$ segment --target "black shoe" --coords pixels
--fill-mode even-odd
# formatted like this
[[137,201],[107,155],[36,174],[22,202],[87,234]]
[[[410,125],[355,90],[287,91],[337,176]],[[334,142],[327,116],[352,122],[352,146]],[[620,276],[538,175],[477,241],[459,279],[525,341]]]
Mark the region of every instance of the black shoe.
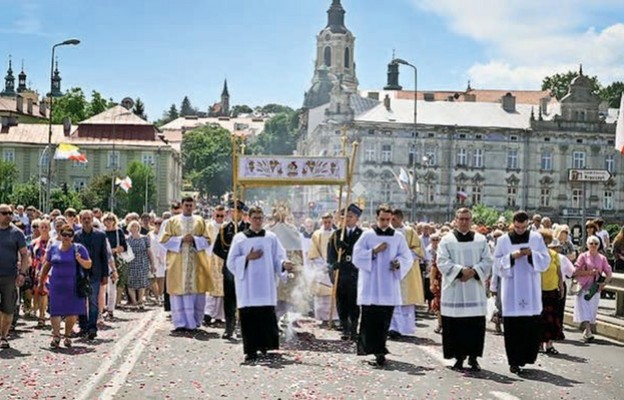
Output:
[[222,335],[221,338],[224,339],[232,339],[233,337],[233,332],[229,331],[226,330]]
[[351,333],[350,338],[351,341],[357,342],[358,340],[358,334],[356,333]]
[[255,362],[258,358],[257,354],[253,353],[255,354],[246,354],[244,359],[245,363],[251,363]]
[[468,361],[468,363],[470,366],[472,371],[478,372],[481,371],[481,368],[476,358],[477,357],[470,357]]
[[518,366],[510,366],[510,372],[515,374],[519,375],[523,373],[523,370]]
[[457,371],[460,371],[464,369],[463,365],[464,359],[458,359],[455,364],[450,368]]
[[392,340],[397,340],[397,339],[401,338],[402,335],[398,332],[393,330],[390,330],[388,333],[388,338]]
[[375,362],[377,366],[383,366],[385,365],[387,361],[385,355],[381,354],[379,354],[375,356]]
[[210,326],[212,321],[212,317],[208,315],[204,315],[203,322],[204,325],[206,326]]
[[97,333],[95,332],[90,332],[86,335],[86,339],[90,341],[94,340],[97,336]]
[[343,331],[341,335],[341,340],[350,340],[351,335],[349,331]]

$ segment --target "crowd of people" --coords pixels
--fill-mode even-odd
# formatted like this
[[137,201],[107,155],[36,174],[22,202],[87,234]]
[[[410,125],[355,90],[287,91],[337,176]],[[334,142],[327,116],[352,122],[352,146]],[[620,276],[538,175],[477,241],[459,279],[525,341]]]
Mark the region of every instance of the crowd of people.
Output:
[[144,310],[146,303],[166,308],[175,331],[195,331],[203,325],[223,328],[222,339],[242,338],[245,362],[254,362],[260,355],[279,348],[280,322],[289,311],[308,313],[324,328],[337,327],[341,340],[355,342],[358,355],[374,355],[371,365],[382,366],[386,363],[387,341],[416,333],[416,307],[422,305],[438,320],[434,332],[442,335],[444,358],[456,360],[452,368],[462,371],[465,361],[474,372],[481,369],[478,358],[482,357],[487,323],[493,321],[496,332],[504,335],[506,353],[511,373],[522,374],[524,365],[534,363],[539,352],[556,355],[555,342],[564,338],[562,325],[566,294],[575,295],[574,320],[583,328],[583,341],[592,342],[600,295],[613,272],[605,253],[612,249],[616,267],[624,264],[624,227],[612,242],[601,220],[587,222],[584,246],[574,246],[568,225],[554,224],[548,218],[517,211],[509,222],[501,220],[493,227],[475,226],[469,208],[456,210],[454,221],[444,224],[422,223],[406,224],[402,210],[380,205],[374,222],[363,227],[359,220],[362,210],[354,203],[339,212],[323,214],[317,221],[307,218],[298,230],[286,211],[266,215],[260,206],[247,207],[242,201],[210,208],[208,215],[199,215],[195,198],[187,196],[162,215],[129,213],[123,218],[98,210],[54,210],[46,215],[35,208],[0,204],[0,348],[9,348],[9,335],[20,314],[35,321],[41,330],[51,326],[51,348],[70,347],[76,335],[93,342],[103,321],[115,321],[115,309]]

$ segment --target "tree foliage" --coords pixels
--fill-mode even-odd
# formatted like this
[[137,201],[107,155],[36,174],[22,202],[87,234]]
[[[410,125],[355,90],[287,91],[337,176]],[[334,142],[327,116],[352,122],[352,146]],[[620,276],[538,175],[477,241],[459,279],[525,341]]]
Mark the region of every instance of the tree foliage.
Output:
[[[573,79],[579,76],[579,72],[571,70],[562,74],[558,73],[544,78],[542,84],[542,90],[550,90],[556,98],[558,100],[560,100],[568,93],[569,87]],[[594,94],[599,96],[601,91],[601,85],[596,75],[592,77],[588,77],[592,84],[592,91]]]
[[38,206],[39,202],[39,198],[40,190],[42,190],[42,186],[38,184],[38,177],[32,177],[29,181],[22,183],[15,184],[13,188],[12,192],[9,197],[10,202],[14,204],[21,204],[27,206],[31,205]]
[[145,120],[147,120],[147,116],[145,112],[145,106],[141,99],[137,97],[134,103],[134,106],[132,112],[139,117]]
[[65,210],[68,208],[73,208],[77,210],[80,210],[84,208],[81,200],[79,192],[74,191],[70,190],[65,193],[62,189],[53,189],[50,194],[50,203],[51,209],[56,209]]
[[495,225],[500,217],[503,216],[508,223],[512,220],[512,212],[508,210],[503,212],[501,212],[491,207],[489,207],[481,203],[480,203],[473,206],[471,210],[472,211],[473,221],[475,224],[484,225],[490,227]]
[[179,115],[182,116],[195,115],[197,114],[197,110],[192,106],[190,99],[186,96],[185,96],[182,101]]
[[9,197],[12,192],[14,183],[17,178],[17,169],[16,164],[12,162],[4,161],[0,160],[0,203],[9,203]]
[[287,106],[282,105],[278,104],[271,103],[260,107],[257,107],[257,110],[262,113],[271,114],[286,113],[290,113],[294,111],[293,109]]
[[62,124],[66,118],[70,119],[73,125],[80,122],[104,111],[114,105],[112,101],[104,99],[100,93],[94,90],[91,94],[91,101],[88,101],[81,88],[75,87],[69,90],[62,96],[53,100],[52,122],[55,124]]
[[292,155],[296,147],[299,131],[298,129],[299,117],[296,111],[292,111],[278,113],[266,122],[264,132],[259,135],[251,144],[251,153],[256,154]]
[[614,108],[620,108],[622,94],[624,91],[624,82],[620,81],[616,81],[602,89],[600,94],[601,98],[609,103],[609,107]]
[[184,157],[183,174],[186,179],[190,180],[194,188],[204,195],[209,194],[219,195],[231,190],[232,186],[232,148],[231,135],[229,131],[217,125],[211,125],[197,128],[185,134],[182,143],[182,153]]
[[[144,211],[144,210],[148,212],[155,207],[155,176],[152,167],[138,161],[134,161],[128,165],[127,174],[132,179],[132,187],[127,194],[127,211],[140,213]],[[147,185],[148,210],[145,210],[146,198],[146,183]]]
[[250,107],[246,105],[235,105],[232,109],[232,113],[234,116],[238,116],[240,114],[248,114],[253,113],[253,109]]

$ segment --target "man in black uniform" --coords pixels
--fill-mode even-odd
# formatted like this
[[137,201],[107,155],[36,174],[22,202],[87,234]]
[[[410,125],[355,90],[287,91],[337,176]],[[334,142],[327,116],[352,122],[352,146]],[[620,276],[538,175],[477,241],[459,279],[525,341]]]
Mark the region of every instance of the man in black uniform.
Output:
[[229,203],[232,211],[232,220],[226,224],[221,225],[219,232],[216,237],[213,249],[213,253],[225,261],[222,268],[223,277],[225,328],[222,339],[231,339],[234,334],[236,323],[236,297],[234,276],[227,267],[227,259],[232,241],[235,234],[243,231],[249,227],[249,224],[243,221],[243,215],[249,209],[242,201],[238,200],[235,208],[233,202]]
[[341,228],[334,231],[329,239],[327,257],[327,261],[330,266],[330,278],[334,281],[335,271],[339,270],[336,292],[336,303],[338,314],[342,328],[341,340],[357,340],[357,333],[359,320],[360,310],[357,304],[357,293],[358,271],[356,267],[352,264],[352,256],[354,245],[364,231],[356,225],[363,210],[356,205],[351,203],[347,208],[346,226],[344,240],[340,241],[341,233]]

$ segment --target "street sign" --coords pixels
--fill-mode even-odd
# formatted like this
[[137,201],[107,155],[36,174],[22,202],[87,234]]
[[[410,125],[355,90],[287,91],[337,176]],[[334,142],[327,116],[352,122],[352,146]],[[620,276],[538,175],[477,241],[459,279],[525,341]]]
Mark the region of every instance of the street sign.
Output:
[[603,182],[607,181],[611,178],[611,174],[606,170],[592,169],[570,169],[568,179],[571,182]]

